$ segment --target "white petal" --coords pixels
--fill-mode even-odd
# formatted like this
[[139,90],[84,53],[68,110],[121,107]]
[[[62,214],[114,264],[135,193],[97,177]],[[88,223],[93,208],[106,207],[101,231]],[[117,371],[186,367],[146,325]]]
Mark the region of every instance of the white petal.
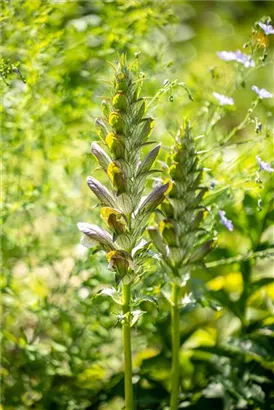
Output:
[[84,247],[88,248],[91,248],[99,244],[98,243],[98,242],[90,238],[85,235],[84,236],[83,235],[81,239],[81,243]]

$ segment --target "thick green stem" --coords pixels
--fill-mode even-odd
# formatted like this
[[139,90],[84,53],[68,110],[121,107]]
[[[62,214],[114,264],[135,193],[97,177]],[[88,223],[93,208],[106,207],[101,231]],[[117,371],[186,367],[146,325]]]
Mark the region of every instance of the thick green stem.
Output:
[[180,339],[180,316],[179,312],[180,290],[180,286],[175,282],[171,285],[173,286],[172,293],[172,303],[171,322],[172,344],[172,359],[171,382],[171,391],[170,406],[170,410],[178,410],[179,383],[180,381],[180,363],[179,359]]
[[130,318],[130,308],[131,290],[129,284],[123,284],[122,290],[123,294],[123,314],[127,316],[123,319],[123,336],[124,354],[125,380],[124,384],[125,388],[125,404],[126,402],[125,410],[134,410],[133,396],[132,375],[132,364],[131,345],[131,341]]

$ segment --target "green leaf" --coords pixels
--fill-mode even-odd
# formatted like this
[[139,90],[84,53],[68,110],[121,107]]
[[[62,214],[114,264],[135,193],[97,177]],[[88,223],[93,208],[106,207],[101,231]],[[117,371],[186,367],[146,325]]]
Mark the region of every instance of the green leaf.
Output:
[[94,299],[95,298],[99,296],[106,296],[111,298],[116,304],[121,305],[122,305],[122,300],[118,292],[115,288],[111,287],[112,288],[104,288],[99,291],[99,292],[94,295]]
[[133,327],[137,322],[142,315],[146,313],[147,312],[145,312],[141,310],[134,310],[132,311],[131,312],[131,321],[130,326]]

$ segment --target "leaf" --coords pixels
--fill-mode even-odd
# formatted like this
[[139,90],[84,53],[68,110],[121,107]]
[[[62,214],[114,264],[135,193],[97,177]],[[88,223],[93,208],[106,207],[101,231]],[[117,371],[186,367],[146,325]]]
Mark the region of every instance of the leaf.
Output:
[[138,173],[137,176],[147,172],[148,171],[149,171],[155,160],[156,159],[160,149],[161,148],[161,144],[159,144],[149,152],[149,153],[146,157],[141,163],[138,169]]
[[188,263],[193,263],[198,261],[204,258],[210,251],[214,242],[214,240],[209,240],[194,250],[191,256],[188,261]]
[[136,141],[136,145],[139,146],[142,142],[143,144],[152,132],[154,127],[155,121],[151,118],[143,118],[141,122],[137,131]]
[[131,312],[131,320],[130,327],[132,327],[136,324],[139,319],[145,312],[141,310],[134,310],[132,311]]
[[158,310],[159,308],[158,302],[156,298],[152,296],[141,296],[141,297],[136,299],[134,302],[134,306],[139,306],[141,303],[146,302],[154,304],[157,308]]
[[162,237],[158,229],[153,227],[149,227],[148,230],[149,235],[155,247],[162,255],[166,256],[167,254],[167,249]]
[[[116,289],[112,287],[113,288],[105,288],[101,289],[98,293],[95,294],[94,297],[95,298],[99,296],[105,296],[109,297],[116,303],[120,305],[122,305],[122,301],[120,296]],[[118,299],[117,297],[118,295]]]
[[168,190],[170,186],[170,182],[159,187],[156,187],[145,199],[142,203],[139,209],[138,214],[145,213],[151,211],[155,208],[163,201],[165,197],[164,195]]

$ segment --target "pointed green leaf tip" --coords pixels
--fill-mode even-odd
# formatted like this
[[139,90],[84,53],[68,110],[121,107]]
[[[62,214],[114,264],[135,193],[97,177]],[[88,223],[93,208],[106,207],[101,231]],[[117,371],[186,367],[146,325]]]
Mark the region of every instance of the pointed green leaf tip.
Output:
[[153,148],[142,162],[139,167],[138,170],[138,175],[144,174],[144,173],[148,172],[156,159],[158,155],[159,151],[161,147],[161,144],[160,144]]

